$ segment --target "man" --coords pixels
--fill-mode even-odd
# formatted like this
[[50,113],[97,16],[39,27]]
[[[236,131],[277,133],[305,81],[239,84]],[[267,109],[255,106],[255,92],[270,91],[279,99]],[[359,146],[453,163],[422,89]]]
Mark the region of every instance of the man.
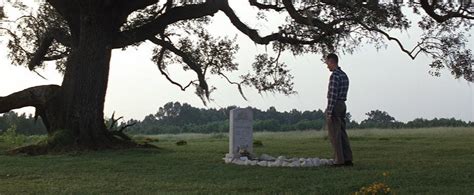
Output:
[[346,114],[346,107],[345,102],[347,98],[347,94],[349,85],[349,80],[347,76],[338,65],[338,55],[331,53],[325,59],[325,63],[327,64],[327,68],[332,72],[330,79],[327,96],[328,100],[328,103],[326,111],[326,122],[327,124],[329,137],[334,151],[334,166],[338,167],[343,166],[352,166],[352,154],[346,130],[346,124],[345,120]]

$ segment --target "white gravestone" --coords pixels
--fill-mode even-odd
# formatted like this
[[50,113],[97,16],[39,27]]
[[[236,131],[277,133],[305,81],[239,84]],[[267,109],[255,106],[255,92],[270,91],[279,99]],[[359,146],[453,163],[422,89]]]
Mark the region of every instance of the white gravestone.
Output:
[[249,153],[249,154],[253,154],[253,114],[251,108],[237,108],[230,111],[229,140],[229,153],[233,158],[237,158],[241,156],[240,153],[241,151],[245,151]]

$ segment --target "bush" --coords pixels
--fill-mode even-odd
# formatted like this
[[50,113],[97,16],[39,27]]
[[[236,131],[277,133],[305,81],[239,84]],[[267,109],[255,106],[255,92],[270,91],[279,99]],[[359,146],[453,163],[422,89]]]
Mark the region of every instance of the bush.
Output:
[[25,144],[27,141],[27,136],[20,134],[19,135],[16,131],[16,127],[17,126],[13,125],[1,134],[0,139],[0,141],[6,143],[7,145],[14,146],[19,146]]
[[180,140],[176,142],[176,145],[180,146],[187,145],[187,141],[183,140]]

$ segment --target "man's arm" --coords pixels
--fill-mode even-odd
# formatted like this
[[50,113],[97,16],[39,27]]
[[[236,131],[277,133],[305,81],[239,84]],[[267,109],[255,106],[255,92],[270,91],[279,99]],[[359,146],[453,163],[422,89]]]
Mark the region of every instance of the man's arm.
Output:
[[336,102],[338,97],[337,90],[337,89],[339,86],[335,74],[332,74],[330,78],[330,80],[328,90],[328,103],[326,111],[326,115],[329,116],[331,116]]

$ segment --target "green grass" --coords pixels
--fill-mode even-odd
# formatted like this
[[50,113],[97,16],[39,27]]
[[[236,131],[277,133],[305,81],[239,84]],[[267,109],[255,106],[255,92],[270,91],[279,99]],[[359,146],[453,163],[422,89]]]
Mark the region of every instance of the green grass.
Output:
[[[384,182],[397,194],[465,194],[472,195],[474,191],[474,128],[434,128],[429,129],[379,130],[357,130],[349,132],[355,159],[355,166],[351,168],[332,168],[328,167],[306,168],[282,168],[250,167],[224,164],[222,159],[228,148],[228,140],[225,134],[202,135],[198,134],[164,135],[150,136],[160,141],[155,143],[160,149],[139,149],[116,151],[106,151],[77,154],[34,156],[12,156],[0,155],[0,194],[10,194],[37,193],[41,194],[68,193],[92,194],[113,193],[142,194],[159,193],[198,193],[203,194],[242,193],[273,194],[277,193],[300,194],[349,194],[375,182]],[[301,132],[269,133],[255,133],[254,139],[263,141],[263,147],[254,148],[257,154],[267,153],[274,156],[283,155],[290,157],[318,157],[327,158],[331,157],[331,148],[324,132],[318,131],[305,131]],[[174,143],[179,140],[186,140],[188,145],[178,146]],[[9,147],[0,141],[0,149],[4,150]],[[383,172],[389,172],[389,177],[381,176]]]

